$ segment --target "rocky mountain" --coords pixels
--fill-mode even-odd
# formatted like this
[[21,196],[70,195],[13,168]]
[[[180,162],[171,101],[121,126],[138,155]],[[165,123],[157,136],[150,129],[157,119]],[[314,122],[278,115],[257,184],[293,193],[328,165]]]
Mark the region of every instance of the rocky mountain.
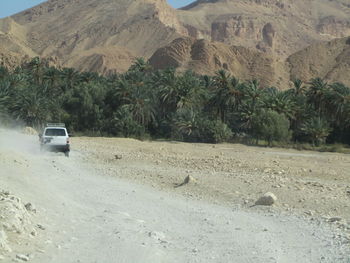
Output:
[[350,37],[339,39],[324,43],[324,42],[315,44],[290,56],[287,61],[290,66],[290,70],[291,78],[295,78],[297,77],[305,81],[316,77],[320,77],[333,82],[341,82],[350,85]]
[[[51,57],[61,65],[67,67],[73,67],[83,71],[95,71],[105,74],[125,71],[136,57],[145,57],[157,68],[173,66],[181,70],[192,69],[199,73],[211,74],[222,67],[240,78],[261,78],[264,84],[286,87],[291,78],[299,76],[306,79],[319,73],[326,78],[335,79],[348,70],[349,59],[340,52],[340,46],[347,47],[347,38],[350,34],[350,5],[347,0],[199,0],[188,6],[178,10],[171,8],[165,0],[50,0],[42,4],[10,17],[0,20],[0,63],[11,66],[16,64],[24,58],[36,56]],[[328,55],[320,56],[318,53],[321,49]],[[342,77],[346,83],[350,84],[346,77]],[[337,64],[341,60],[341,67]],[[317,62],[322,61],[322,66]]]

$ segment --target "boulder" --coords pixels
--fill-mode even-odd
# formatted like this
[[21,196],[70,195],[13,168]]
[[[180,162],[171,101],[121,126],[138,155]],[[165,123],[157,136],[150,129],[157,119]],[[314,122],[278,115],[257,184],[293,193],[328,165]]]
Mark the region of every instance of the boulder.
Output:
[[258,199],[255,203],[255,205],[270,206],[274,204],[277,200],[277,198],[273,193],[269,192],[267,193],[266,193]]

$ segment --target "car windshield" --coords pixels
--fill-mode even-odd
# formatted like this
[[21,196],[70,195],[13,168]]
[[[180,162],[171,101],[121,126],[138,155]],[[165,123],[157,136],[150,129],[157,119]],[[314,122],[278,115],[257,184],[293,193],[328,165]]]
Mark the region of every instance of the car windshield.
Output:
[[48,136],[66,136],[66,133],[64,129],[50,128],[51,129],[46,129],[45,135]]

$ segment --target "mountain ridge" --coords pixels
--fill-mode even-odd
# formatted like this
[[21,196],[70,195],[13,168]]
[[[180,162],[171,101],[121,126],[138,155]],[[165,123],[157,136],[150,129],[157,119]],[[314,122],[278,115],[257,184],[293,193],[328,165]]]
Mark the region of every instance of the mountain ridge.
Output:
[[[300,71],[295,63],[308,61],[311,65],[320,58],[310,46],[321,45],[332,47],[327,43],[350,36],[350,5],[344,0],[228,0],[199,0],[181,9],[174,9],[164,0],[51,0],[4,19],[0,19],[0,62],[5,65],[13,66],[23,58],[36,56],[57,58],[60,65],[84,71],[94,71],[104,74],[124,72],[137,56],[147,58],[156,67],[174,63],[180,71],[190,69],[200,73],[207,73],[223,68],[240,77],[261,77],[266,85],[287,87],[289,81],[299,73],[302,78],[314,75],[305,67]],[[181,50],[175,52],[176,46],[173,42],[182,38],[180,48],[188,48],[192,54],[171,58],[172,54],[181,53]],[[260,66],[255,64],[254,71],[251,66],[253,59],[264,61]],[[344,62],[340,72],[347,71],[348,64]],[[332,78],[338,74],[324,74],[324,78]],[[200,54],[206,54],[202,59],[194,59]],[[309,58],[303,61],[300,57],[300,53]],[[196,48],[200,43],[205,43],[206,47]],[[331,72],[336,72],[330,68],[322,71]],[[328,67],[337,67],[334,63]],[[266,77],[266,67],[269,74]],[[347,78],[341,78],[348,83]],[[167,55],[161,57],[162,52]]]

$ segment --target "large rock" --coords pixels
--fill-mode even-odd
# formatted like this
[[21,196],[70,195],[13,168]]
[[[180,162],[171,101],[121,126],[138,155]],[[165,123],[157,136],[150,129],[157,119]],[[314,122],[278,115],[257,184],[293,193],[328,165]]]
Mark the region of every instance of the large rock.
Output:
[[256,205],[271,206],[272,205],[277,201],[277,198],[273,193],[269,192],[267,193],[266,193],[255,202],[255,206]]

